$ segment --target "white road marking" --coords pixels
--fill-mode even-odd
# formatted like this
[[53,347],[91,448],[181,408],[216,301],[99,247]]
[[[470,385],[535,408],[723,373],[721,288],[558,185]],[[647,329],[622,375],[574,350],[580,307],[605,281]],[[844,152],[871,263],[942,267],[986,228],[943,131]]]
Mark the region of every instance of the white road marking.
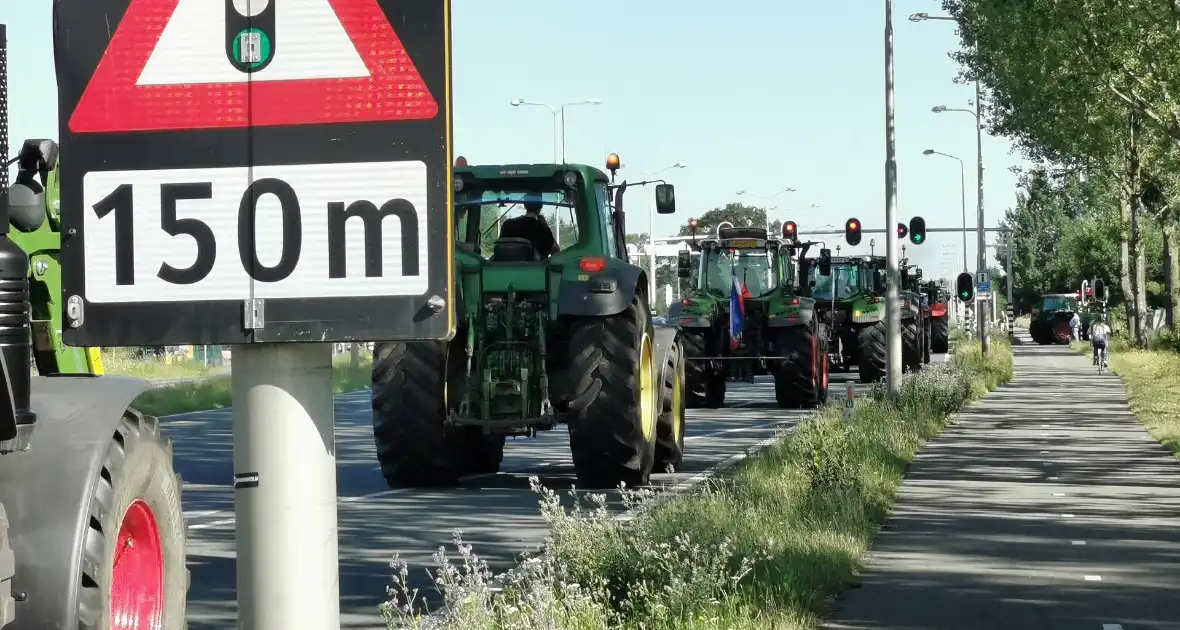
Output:
[[1083,577],[1087,581],[1100,581],[1102,580],[1101,576],[1095,575],[1087,575]]
[[1047,454],[1050,452],[1047,450],[1042,450],[1038,452],[1041,454]]
[[1122,624],[1103,624],[1102,626],[1103,630],[1123,630]]
[[1048,480],[1054,481],[1059,479],[1059,477],[1055,476],[1050,476],[1052,477],[1048,477]]
[[1073,518],[1076,516],[1073,514],[1069,514],[1068,513],[1060,515],[1064,518]]
[[1053,496],[1057,497],[1061,496],[1065,496],[1066,493],[1053,493]]
[[[720,430],[700,435],[685,437],[686,441],[696,439],[708,438],[731,433],[761,430],[775,427],[784,423],[781,419],[772,422],[746,427],[742,427]],[[352,503],[410,492],[418,488],[396,488],[363,495],[344,497],[338,499],[338,503]],[[187,530],[198,530],[209,529],[235,523],[237,518],[233,516],[204,523],[189,524]],[[461,482],[467,482],[494,476],[498,474],[518,474],[513,471],[503,471],[499,473],[486,473],[462,477]],[[190,516],[186,515],[186,519],[222,514],[231,514],[231,510],[214,510]],[[664,489],[671,489],[686,484],[694,485],[700,482],[694,477]],[[757,401],[746,401],[735,403],[724,408],[728,409],[747,406]],[[704,472],[706,473],[721,465],[718,464]],[[232,486],[222,486],[219,488],[230,489]],[[545,463],[540,466],[554,465],[551,463]],[[773,441],[777,436],[768,439]],[[728,458],[721,463],[729,462]]]
[[1077,546],[1082,546],[1086,545],[1086,541],[1079,541],[1075,540],[1070,544]]

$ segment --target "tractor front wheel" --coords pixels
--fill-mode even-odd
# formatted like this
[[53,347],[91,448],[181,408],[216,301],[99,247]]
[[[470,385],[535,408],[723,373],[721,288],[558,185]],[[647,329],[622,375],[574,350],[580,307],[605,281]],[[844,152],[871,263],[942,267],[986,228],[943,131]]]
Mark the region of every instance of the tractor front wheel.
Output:
[[949,349],[949,321],[947,317],[938,317],[932,319],[931,326],[931,348],[934,353],[946,353]]
[[659,416],[657,420],[657,441],[655,449],[655,462],[653,468],[656,472],[675,472],[679,470],[683,459],[684,445],[686,397],[685,392],[685,367],[684,352],[680,344],[675,344],[666,354],[660,393]]
[[903,319],[901,323],[902,333],[902,341],[903,365],[907,370],[912,372],[920,369],[922,361],[921,334],[921,330],[916,318],[910,319]]
[[568,423],[572,456],[578,484],[586,488],[613,488],[624,482],[629,487],[647,485],[654,464],[657,435],[657,365],[654,359],[654,330],[647,304],[641,295],[625,311],[608,317],[580,317],[572,320],[569,347],[571,380],[574,385],[570,398]]

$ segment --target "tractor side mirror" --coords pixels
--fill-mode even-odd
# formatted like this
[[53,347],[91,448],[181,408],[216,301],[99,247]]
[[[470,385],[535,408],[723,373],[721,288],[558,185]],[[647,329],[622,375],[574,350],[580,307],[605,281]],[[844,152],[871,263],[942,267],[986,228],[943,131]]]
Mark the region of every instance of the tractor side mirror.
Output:
[[819,265],[820,275],[825,276],[831,276],[831,251],[825,248],[820,250],[819,261]]
[[675,197],[674,186],[670,184],[658,184],[655,191],[656,203],[656,210],[658,214],[671,214],[675,213]]
[[18,169],[36,172],[42,171],[46,172],[55,170],[58,164],[59,146],[55,141],[47,139],[28,139],[24,141],[18,157]]
[[678,277],[683,278],[687,278],[691,277],[691,253],[688,251],[680,251],[677,255],[677,269]]

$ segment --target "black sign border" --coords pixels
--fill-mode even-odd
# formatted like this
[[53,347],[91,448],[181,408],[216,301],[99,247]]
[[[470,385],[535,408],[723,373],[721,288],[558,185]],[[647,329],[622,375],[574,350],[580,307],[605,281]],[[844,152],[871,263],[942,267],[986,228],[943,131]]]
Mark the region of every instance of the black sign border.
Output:
[[[59,129],[64,168],[59,179],[61,187],[63,302],[71,295],[84,296],[85,278],[82,179],[90,171],[187,169],[252,165],[282,166],[309,163],[356,163],[424,160],[428,171],[426,248],[430,255],[427,292],[420,296],[264,299],[263,328],[251,331],[245,329],[243,301],[223,301],[136,303],[84,303],[82,327],[63,330],[66,343],[75,346],[116,346],[441,339],[450,340],[456,327],[453,297],[454,252],[452,224],[448,219],[452,196],[452,142],[451,1],[377,0],[432,94],[439,100],[440,114],[432,120],[215,130],[73,134],[67,123],[117,27],[111,17],[125,15],[131,0],[54,0],[54,43],[59,92]],[[426,303],[433,296],[444,298],[446,307],[436,314]],[[444,39],[436,38],[439,21],[444,25]],[[440,257],[442,251],[443,268],[433,266]]]

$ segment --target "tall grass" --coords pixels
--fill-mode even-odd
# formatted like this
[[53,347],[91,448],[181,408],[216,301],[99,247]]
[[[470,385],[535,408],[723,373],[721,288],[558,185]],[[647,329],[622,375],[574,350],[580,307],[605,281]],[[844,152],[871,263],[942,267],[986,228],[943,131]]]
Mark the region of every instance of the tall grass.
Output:
[[[160,416],[181,413],[219,409],[232,406],[232,390],[230,376],[213,376],[199,381],[186,382],[146,391],[133,402],[133,406],[146,414]],[[346,354],[335,357],[333,364],[333,385],[335,393],[342,393],[361,390],[369,386],[371,377],[371,358],[365,357],[356,368],[350,367],[350,357]]]
[[539,551],[517,568],[496,579],[456,532],[457,560],[441,549],[436,555],[435,585],[447,602],[443,614],[423,619],[417,593],[406,588],[407,565],[395,557],[390,600],[380,608],[390,628],[483,629],[496,630],[641,628],[645,630],[782,629],[811,627],[856,574],[899,485],[904,467],[927,439],[938,433],[963,405],[1012,378],[1011,351],[1005,336],[996,336],[985,359],[976,344],[960,343],[952,361],[903,377],[896,397],[879,388],[856,402],[854,422],[844,423],[841,408],[832,405],[816,412],[790,434],[707,486],[654,503],[651,490],[623,490],[624,500],[635,516],[624,522],[607,508],[604,494],[579,499],[568,514],[554,492],[530,480],[551,531]]

